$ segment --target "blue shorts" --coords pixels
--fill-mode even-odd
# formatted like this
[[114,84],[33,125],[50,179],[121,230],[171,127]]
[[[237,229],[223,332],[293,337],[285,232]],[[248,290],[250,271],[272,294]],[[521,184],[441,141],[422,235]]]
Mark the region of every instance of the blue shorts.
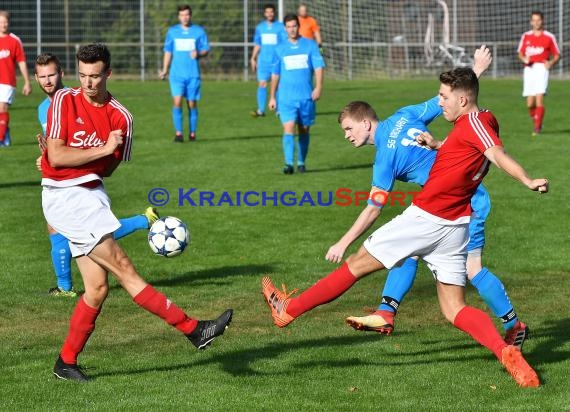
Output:
[[259,63],[257,69],[257,78],[258,82],[261,81],[269,81],[271,78],[272,73],[271,72],[272,66],[271,62],[270,64],[265,64]]
[[315,102],[311,99],[304,100],[286,101],[278,100],[277,109],[280,119],[283,124],[292,121],[298,124],[306,127],[311,126],[315,123],[316,111],[316,107]]
[[172,76],[169,80],[171,93],[172,97],[182,96],[189,101],[196,101],[200,100],[200,88],[201,82],[200,78],[172,78]]
[[467,252],[477,249],[483,248],[485,244],[485,239],[484,226],[491,209],[491,201],[488,193],[482,184],[480,184],[477,189],[471,200],[472,213],[469,228],[469,232],[470,238],[467,247]]

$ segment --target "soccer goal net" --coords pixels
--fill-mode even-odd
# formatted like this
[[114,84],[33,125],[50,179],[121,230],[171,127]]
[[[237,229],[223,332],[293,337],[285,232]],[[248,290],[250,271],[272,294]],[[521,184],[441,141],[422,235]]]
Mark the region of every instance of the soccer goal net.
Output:
[[[529,23],[531,10],[540,10],[544,15],[545,28],[556,36],[559,46],[563,48],[563,40],[570,35],[570,1],[566,0],[400,0],[313,0],[306,2],[310,14],[316,18],[320,24],[328,67],[327,75],[339,78],[378,78],[402,75],[410,76],[426,74],[448,68],[471,66],[474,49],[484,43],[492,49],[494,57],[491,73],[496,76],[520,76],[521,67],[516,55],[517,46],[523,32],[530,29]],[[285,2],[285,12],[294,12],[299,3],[289,0]],[[562,74],[562,64],[558,67]]]

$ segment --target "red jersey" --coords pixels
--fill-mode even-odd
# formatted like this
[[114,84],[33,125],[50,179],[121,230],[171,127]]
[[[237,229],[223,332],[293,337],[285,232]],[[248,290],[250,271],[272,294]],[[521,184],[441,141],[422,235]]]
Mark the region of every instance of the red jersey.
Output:
[[544,30],[538,36],[534,34],[532,30],[524,32],[519,43],[518,52],[529,58],[529,64],[536,63],[543,63],[549,59],[551,55],[555,56],[560,55],[560,50],[558,46],[554,34]]
[[24,51],[23,46],[20,40],[16,35],[10,33],[0,38],[0,84],[5,84],[16,88],[16,65],[17,63],[26,61],[26,57]]
[[80,166],[55,168],[49,165],[48,152],[44,151],[42,158],[42,185],[65,187],[77,185],[102,179],[114,159],[130,160],[132,140],[132,131],[133,121],[132,116],[125,107],[109,94],[109,99],[103,106],[97,107],[89,104],[83,95],[80,88],[74,89],[60,89],[54,96],[48,112],[48,122],[46,135],[48,139],[63,139],[67,146],[87,150],[105,145],[112,130],[122,129],[123,142],[113,154]]
[[489,168],[489,161],[483,154],[486,150],[494,146],[503,146],[499,136],[499,125],[492,113],[488,111],[480,111],[462,115],[455,121],[453,129],[439,150],[425,185],[413,202],[417,206],[430,214],[443,219],[457,223],[468,222],[471,211],[470,200]]

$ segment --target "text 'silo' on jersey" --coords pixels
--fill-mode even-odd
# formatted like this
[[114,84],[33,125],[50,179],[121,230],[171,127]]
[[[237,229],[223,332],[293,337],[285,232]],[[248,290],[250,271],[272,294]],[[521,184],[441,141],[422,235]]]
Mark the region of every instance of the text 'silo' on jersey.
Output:
[[279,75],[278,96],[278,101],[290,101],[311,99],[313,87],[313,73],[315,69],[324,68],[325,66],[324,60],[315,41],[301,37],[294,43],[288,39],[275,48],[273,61],[272,74]]
[[169,28],[165,40],[163,51],[172,53],[172,59],[170,69],[170,78],[200,78],[200,71],[198,59],[192,59],[191,53],[194,49],[198,52],[210,50],[207,34],[201,26],[193,24],[187,28],[183,27],[179,24]]

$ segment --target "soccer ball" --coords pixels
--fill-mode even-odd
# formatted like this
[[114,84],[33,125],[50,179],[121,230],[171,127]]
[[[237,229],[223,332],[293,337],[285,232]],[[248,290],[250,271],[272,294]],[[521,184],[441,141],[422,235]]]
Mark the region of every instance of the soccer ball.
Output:
[[159,219],[152,225],[149,231],[148,238],[149,245],[152,251],[159,256],[168,257],[173,257],[182,253],[190,242],[189,232],[186,225],[179,219],[171,216],[167,216]]

